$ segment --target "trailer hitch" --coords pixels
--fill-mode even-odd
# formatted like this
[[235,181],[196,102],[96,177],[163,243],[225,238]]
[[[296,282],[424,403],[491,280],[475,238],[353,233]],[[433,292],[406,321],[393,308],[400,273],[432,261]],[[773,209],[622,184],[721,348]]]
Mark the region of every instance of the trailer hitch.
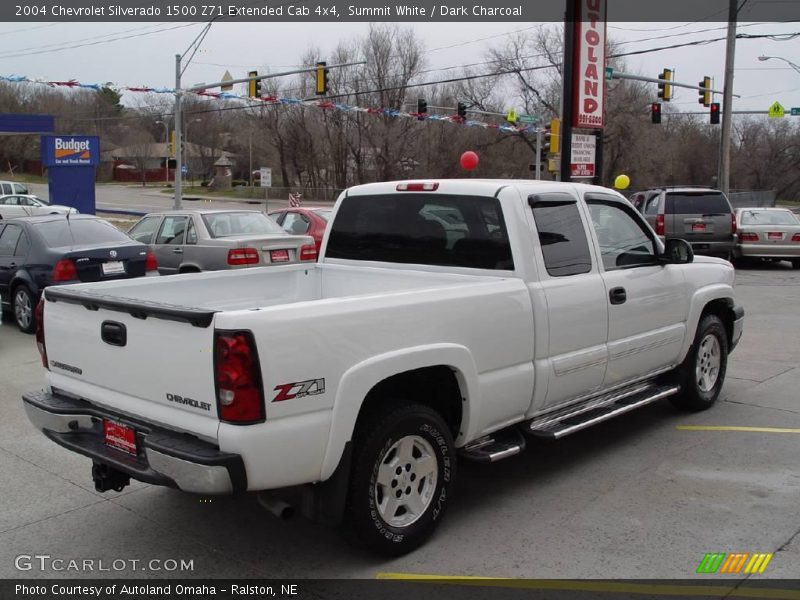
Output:
[[94,462],[92,468],[92,476],[95,486],[96,491],[102,493],[110,490],[121,492],[124,488],[130,484],[130,477],[126,474],[108,465],[100,463]]

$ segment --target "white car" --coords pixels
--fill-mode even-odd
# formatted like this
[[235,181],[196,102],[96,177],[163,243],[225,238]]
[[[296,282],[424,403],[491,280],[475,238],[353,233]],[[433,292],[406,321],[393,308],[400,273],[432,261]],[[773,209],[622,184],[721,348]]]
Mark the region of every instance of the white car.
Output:
[[36,196],[32,195],[14,194],[0,196],[0,218],[5,219],[9,219],[18,217],[33,216],[52,214],[65,214],[69,213],[73,214],[78,213],[77,209],[62,205],[51,205],[46,201]]

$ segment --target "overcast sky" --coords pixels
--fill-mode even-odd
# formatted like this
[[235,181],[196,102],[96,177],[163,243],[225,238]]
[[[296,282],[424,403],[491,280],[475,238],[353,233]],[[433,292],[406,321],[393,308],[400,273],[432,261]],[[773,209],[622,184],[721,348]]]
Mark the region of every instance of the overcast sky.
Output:
[[[183,52],[204,24],[93,23],[23,24],[0,23],[0,75],[17,75],[54,80],[74,79],[90,83],[114,82],[121,85],[174,86],[174,54]],[[297,64],[300,56],[312,44],[327,52],[340,41],[366,34],[367,23],[215,23],[185,76],[184,84],[219,80],[227,68],[236,77],[245,76],[248,69],[266,66],[278,71]],[[776,99],[787,108],[800,105],[800,73],[781,60],[758,61],[758,55],[778,56],[800,64],[800,38],[784,41],[761,39],[737,40],[735,92],[743,97],[736,100],[735,110],[766,110]],[[488,47],[502,45],[507,33],[530,27],[531,23],[508,22],[504,23],[411,23],[426,47],[427,68],[453,67],[483,60]],[[676,81],[696,83],[706,74],[715,78],[715,87],[722,89],[725,43],[721,42],[628,57],[628,70],[653,77],[665,67],[674,68]],[[623,52],[725,36],[725,23],[609,23],[608,36],[624,43]],[[800,32],[800,24],[741,23],[738,32],[752,34]],[[678,111],[699,110],[696,90],[677,90],[672,106]],[[67,50],[60,46],[101,41],[121,36],[139,36]],[[682,34],[713,29],[692,35]]]

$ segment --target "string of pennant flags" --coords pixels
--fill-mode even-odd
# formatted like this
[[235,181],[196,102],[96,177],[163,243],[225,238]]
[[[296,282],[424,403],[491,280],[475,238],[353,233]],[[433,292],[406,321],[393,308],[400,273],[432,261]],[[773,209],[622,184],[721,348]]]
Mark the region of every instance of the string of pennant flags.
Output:
[[[197,96],[220,100],[246,101],[253,106],[260,104],[269,105],[309,106],[320,109],[350,113],[358,113],[395,118],[410,118],[421,121],[432,121],[449,122],[466,126],[497,130],[506,133],[534,133],[538,130],[534,124],[524,125],[500,124],[465,119],[457,115],[439,115],[423,113],[407,112],[397,109],[382,107],[363,107],[321,99],[310,100],[277,96],[250,97],[227,91],[214,92],[206,90],[186,92]],[[0,75],[0,81],[10,83],[25,83],[46,85],[51,87],[95,90],[110,89],[117,92],[164,94],[174,95],[177,91],[173,88],[138,86],[123,86],[114,84],[84,83],[76,80],[52,81],[44,79],[32,79],[25,76],[12,74],[8,76]]]

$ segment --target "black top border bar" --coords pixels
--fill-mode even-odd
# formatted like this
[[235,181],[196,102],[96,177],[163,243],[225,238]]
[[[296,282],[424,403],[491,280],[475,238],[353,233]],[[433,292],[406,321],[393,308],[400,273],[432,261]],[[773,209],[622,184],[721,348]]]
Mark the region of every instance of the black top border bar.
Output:
[[[0,3],[0,21],[7,22],[218,22],[458,22],[515,22],[521,24],[563,21],[567,0],[460,0],[444,3],[439,0],[360,1],[350,0],[298,0],[291,2],[268,0],[10,0]],[[608,0],[608,22],[687,22],[696,24],[729,21],[729,0]],[[800,0],[740,0],[739,22],[787,22],[800,20]]]

